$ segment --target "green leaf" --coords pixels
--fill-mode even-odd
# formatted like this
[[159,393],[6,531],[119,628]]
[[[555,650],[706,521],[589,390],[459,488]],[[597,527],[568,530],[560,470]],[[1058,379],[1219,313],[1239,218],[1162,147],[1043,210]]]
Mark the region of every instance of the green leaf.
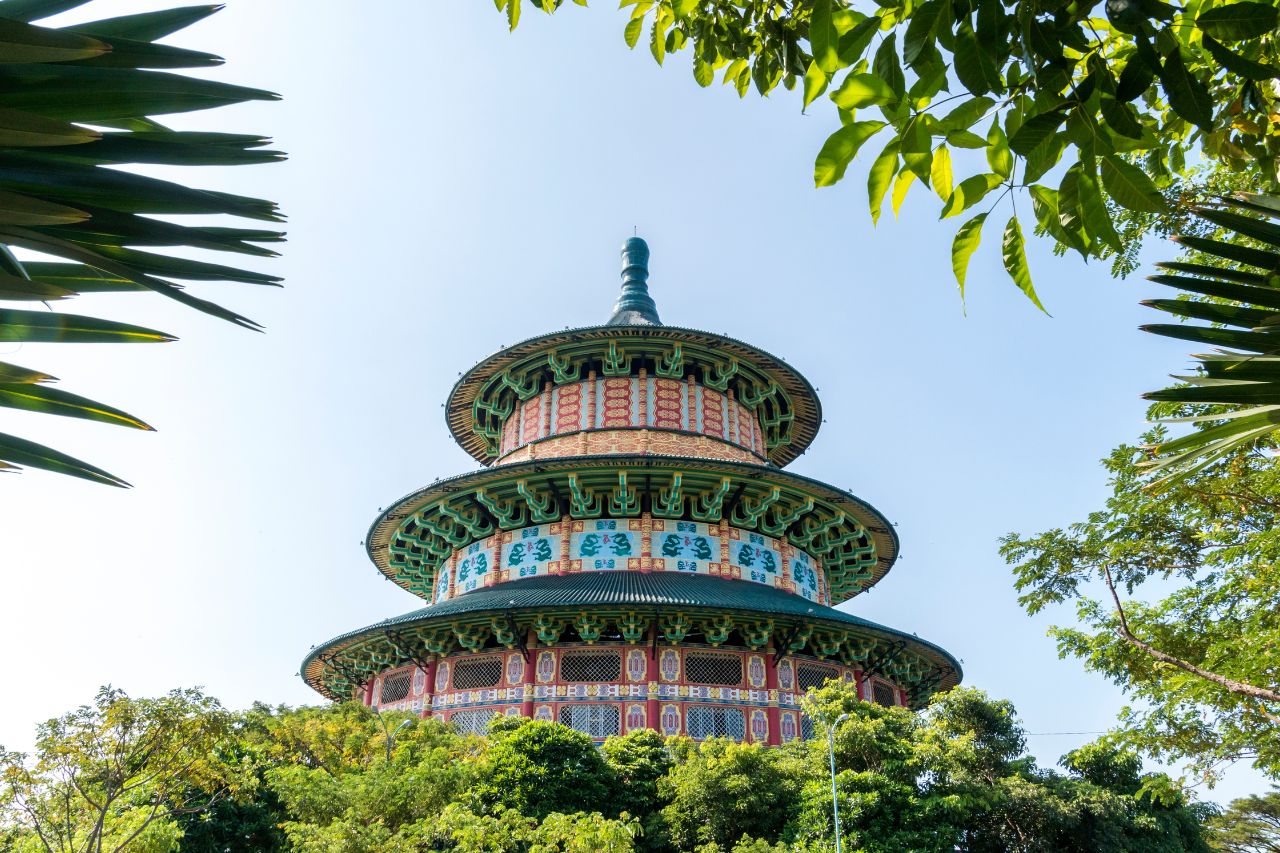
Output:
[[1161,214],[1168,213],[1167,204],[1148,176],[1139,168],[1113,155],[1107,155],[1102,158],[1101,171],[1102,183],[1109,195],[1120,205],[1134,211]]
[[898,172],[894,181],[891,198],[891,205],[896,219],[910,187],[916,178],[916,174],[904,165]]
[[[694,60],[694,76],[696,81],[701,87],[705,88],[711,85],[714,80],[714,68],[700,56],[695,53]],[[809,76],[807,74],[805,79],[806,93],[810,84]],[[825,88],[825,76],[822,87]],[[808,101],[804,104],[807,108]]]
[[987,146],[986,155],[988,164],[992,171],[1007,180],[1011,176],[1013,165],[1012,155],[1008,141],[997,117],[993,122],[987,134]]
[[49,17],[84,5],[91,0],[1,0],[0,5],[0,17],[23,22],[29,22]]
[[953,130],[946,133],[946,141],[956,147],[970,149],[984,149],[987,145],[987,141],[982,137],[968,130]]
[[974,124],[986,116],[995,105],[995,101],[987,97],[976,97],[963,102],[944,117],[940,122],[940,129],[945,132],[968,130]]
[[933,156],[932,139],[925,120],[918,114],[910,120],[903,132],[899,148],[904,164],[918,177],[927,183],[931,177]]
[[1009,147],[1016,153],[1025,157],[1046,143],[1054,136],[1065,120],[1065,113],[1057,110],[1033,116],[1024,122],[1009,141]]
[[662,66],[665,55],[665,38],[666,20],[659,10],[654,17],[650,32],[650,53],[658,64]]
[[148,424],[120,410],[59,389],[38,384],[22,383],[12,384],[0,383],[0,406],[62,416],[74,417],[108,423],[149,431],[154,431]]
[[36,26],[0,17],[0,63],[59,63],[101,56],[111,50],[111,46],[100,40],[56,29]]
[[631,19],[624,28],[624,40],[628,47],[634,49],[638,41],[639,36],[643,29],[644,21],[644,16]]
[[981,231],[988,214],[982,213],[965,222],[958,230],[953,240],[952,249],[952,263],[953,271],[957,281],[962,302],[964,298],[965,284],[968,265],[981,240]]
[[18,193],[0,190],[0,225],[13,225],[30,226],[66,224],[80,222],[89,219],[89,214],[75,208]]
[[5,272],[0,272],[0,300],[21,301],[52,301],[67,298],[74,295],[74,292],[55,285],[18,276]]
[[1146,92],[1154,79],[1156,68],[1152,68],[1140,55],[1133,55],[1122,71],[1117,84],[1115,95],[1118,100],[1124,102],[1130,102]]
[[816,159],[814,174],[816,187],[832,186],[842,178],[849,164],[863,144],[885,126],[885,122],[877,121],[861,121],[851,123],[842,127],[830,136],[824,144]]
[[943,0],[927,0],[923,4],[919,5],[910,16],[903,42],[903,60],[911,66],[921,55],[925,47],[933,43],[935,27],[944,5]]
[[1002,241],[1002,259],[1006,270],[1015,284],[1032,302],[1038,308],[1048,314],[1035,292],[1026,258],[1024,240],[1019,221],[1015,214],[1006,224]]
[[829,82],[827,74],[820,69],[815,62],[810,62],[804,78],[804,86],[802,112],[818,97],[826,90]]
[[[219,11],[223,7],[219,5],[197,5],[128,15],[94,21],[70,26],[68,30],[108,38],[115,37],[143,41],[155,41],[189,26]],[[4,14],[2,7],[0,14]]]
[[943,208],[940,218],[948,218],[959,214],[975,205],[993,190],[1004,183],[1004,179],[998,175],[990,173],[984,173],[967,178],[961,182],[949,196]]
[[16,465],[47,470],[118,487],[129,487],[127,482],[103,470],[45,446],[10,435],[0,433],[0,460]]
[[1073,231],[1064,228],[1059,210],[1059,193],[1041,185],[1032,185],[1029,189],[1032,198],[1034,214],[1041,229],[1060,244],[1075,250],[1087,261],[1089,254],[1084,235],[1077,230]]
[[1205,130],[1211,129],[1213,116],[1213,102],[1206,86],[1187,69],[1179,49],[1175,49],[1166,58],[1161,68],[1160,78],[1170,105],[1179,116]]
[[934,152],[930,175],[932,187],[943,201],[948,201],[952,194],[952,184],[953,180],[951,160],[949,151],[945,145],[940,145]]
[[1216,7],[1196,17],[1197,26],[1212,37],[1223,40],[1245,40],[1269,34],[1277,27],[1277,9],[1271,4],[1252,2],[1238,2]]
[[896,99],[895,94],[886,83],[874,74],[866,73],[851,73],[844,78],[840,87],[830,95],[831,99],[840,109],[849,110],[873,105],[886,104]]
[[896,33],[891,32],[883,40],[876,52],[873,62],[873,72],[883,80],[898,97],[904,96],[906,92],[905,77],[898,59],[896,44]]
[[166,342],[176,340],[173,336],[152,329],[79,315],[0,308],[0,341],[89,343],[98,342],[135,343]]
[[1080,210],[1083,216],[1085,231],[1118,254],[1123,251],[1121,240],[1113,225],[1110,213],[1103,199],[1096,175],[1090,162],[1089,168],[1081,168],[1077,182]]
[[56,381],[56,377],[42,372],[33,370],[9,363],[0,362],[0,383],[42,383],[52,381]]
[[955,37],[954,70],[961,83],[974,95],[984,95],[988,92],[1001,91],[1003,86],[999,73],[989,54],[981,45],[973,31],[962,30]]
[[1256,81],[1262,81],[1280,77],[1280,69],[1247,59],[1231,51],[1205,33],[1202,37],[1202,42],[1213,58],[1217,62],[1227,70],[1244,78]]
[[101,133],[65,122],[15,110],[0,109],[0,147],[42,147],[80,145],[100,139]]
[[871,15],[858,23],[852,29],[841,36],[838,49],[840,61],[843,66],[852,65],[859,61],[881,24],[881,18],[876,15]]
[[1100,100],[1100,109],[1108,127],[1117,133],[1132,139],[1142,139],[1143,130],[1133,113],[1132,108],[1107,94],[1102,94]]
[[844,66],[839,57],[839,43],[840,37],[833,19],[835,0],[815,0],[809,23],[809,39],[813,60],[822,71],[828,74],[834,73]]
[[1251,266],[1273,273],[1280,268],[1280,254],[1264,251],[1232,242],[1216,240],[1188,235],[1176,235],[1170,239],[1193,250]]
[[874,224],[878,223],[884,201],[898,168],[898,139],[896,138],[888,143],[874,162],[868,174],[868,193],[871,217]]
[[509,25],[509,31],[513,31],[518,25],[520,19],[521,9],[521,0],[505,0],[506,6],[507,17]]
[[1275,325],[1280,316],[1276,311],[1203,301],[1183,299],[1149,299],[1140,301],[1142,305],[1183,318],[1203,320],[1218,324],[1235,326],[1253,330]]

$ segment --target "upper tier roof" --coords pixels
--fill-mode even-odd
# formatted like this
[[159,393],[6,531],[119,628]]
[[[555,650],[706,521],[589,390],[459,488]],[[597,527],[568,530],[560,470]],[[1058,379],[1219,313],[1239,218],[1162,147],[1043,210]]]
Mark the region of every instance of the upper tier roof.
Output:
[[593,371],[604,377],[636,374],[643,368],[651,375],[682,379],[691,376],[711,389],[732,391],[736,399],[758,414],[764,432],[766,457],[780,467],[794,460],[811,444],[821,423],[821,408],[815,390],[799,372],[775,355],[725,335],[662,324],[647,287],[649,249],[639,237],[628,239],[623,247],[622,291],[607,324],[544,334],[500,350],[472,367],[457,381],[446,402],[446,418],[456,441],[481,464],[491,464],[499,457],[501,426],[520,403],[540,392],[546,384],[559,385],[583,379]]

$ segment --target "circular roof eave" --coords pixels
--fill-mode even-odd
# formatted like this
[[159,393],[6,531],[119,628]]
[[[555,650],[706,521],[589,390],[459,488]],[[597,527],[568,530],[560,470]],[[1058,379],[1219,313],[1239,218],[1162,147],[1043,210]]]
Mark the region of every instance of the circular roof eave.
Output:
[[683,327],[662,325],[602,325],[573,328],[532,337],[498,351],[483,359],[461,375],[451,390],[445,405],[447,423],[456,442],[470,455],[482,464],[492,464],[493,458],[484,450],[482,441],[471,429],[472,403],[481,388],[495,373],[544,349],[567,343],[577,343],[584,339],[604,339],[634,336],[675,339],[715,347],[747,360],[755,367],[772,376],[791,397],[796,407],[793,441],[773,450],[769,461],[782,467],[800,456],[812,443],[822,422],[821,404],[816,391],[806,378],[783,359],[752,345],[725,335]]
[[643,468],[678,467],[740,472],[751,475],[753,479],[772,480],[837,504],[848,506],[850,515],[863,525],[876,544],[877,572],[858,592],[841,600],[847,600],[879,583],[896,562],[900,545],[898,534],[892,523],[870,504],[851,493],[814,479],[778,468],[739,462],[691,457],[622,454],[537,459],[486,468],[434,482],[393,502],[374,520],[366,534],[365,545],[368,556],[382,574],[393,579],[387,552],[389,540],[404,519],[431,502],[464,486],[473,486],[534,473],[540,474],[574,471],[594,465]]
[[912,651],[950,669],[939,690],[961,682],[964,674],[960,662],[944,648],[912,634],[885,626],[762,584],[746,581],[701,575],[655,572],[618,571],[582,573],[566,577],[543,576],[487,587],[338,636],[314,647],[303,661],[300,671],[304,679],[315,688],[310,671],[321,655],[336,653],[368,637],[383,635],[390,629],[419,627],[437,620],[450,620],[512,610],[577,611],[585,607],[681,608],[687,610],[723,610],[759,614],[845,628],[859,628],[885,639],[904,642]]

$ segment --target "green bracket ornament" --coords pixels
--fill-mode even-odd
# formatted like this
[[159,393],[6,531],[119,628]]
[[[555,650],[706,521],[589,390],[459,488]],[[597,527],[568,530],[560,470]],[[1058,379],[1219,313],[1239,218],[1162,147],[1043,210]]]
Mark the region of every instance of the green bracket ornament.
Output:
[[527,507],[522,504],[493,497],[484,488],[479,488],[474,493],[475,499],[483,506],[498,520],[499,528],[503,530],[509,530],[527,526]]
[[712,363],[704,374],[704,383],[710,388],[723,392],[727,392],[729,383],[738,372],[740,368],[737,359],[731,359],[727,365],[720,363]]
[[791,525],[798,521],[801,517],[813,509],[815,502],[811,499],[806,499],[789,510],[778,505],[773,507],[771,512],[761,519],[760,528],[764,533],[774,537],[781,537]]
[[532,522],[538,524],[553,521],[559,519],[560,515],[556,501],[551,494],[536,495],[529,485],[528,481],[521,479],[516,482],[516,489],[518,493],[525,501],[529,509]]
[[797,628],[786,650],[789,653],[795,653],[801,651],[808,643],[814,629],[812,625],[808,624],[804,624]]
[[611,515],[636,516],[640,514],[641,503],[636,488],[627,486],[627,473],[623,471],[618,473],[618,482],[611,495],[609,507]]
[[695,520],[710,523],[718,522],[722,516],[724,500],[731,488],[732,484],[730,478],[722,478],[717,488],[713,491],[699,493],[696,497],[691,508],[691,515]]
[[773,620],[751,621],[738,627],[748,646],[757,651],[768,646],[774,627]]
[[866,661],[875,644],[874,640],[850,635],[845,638],[840,650],[840,660],[847,665],[856,665]]
[[713,646],[718,646],[727,641],[734,628],[734,620],[729,615],[719,614],[708,619],[704,624],[704,633],[708,642]]
[[512,390],[521,401],[528,400],[537,394],[542,387],[537,374],[526,373],[519,377],[513,376],[511,370],[501,372],[496,378],[505,386]]
[[655,371],[660,377],[679,379],[683,377],[683,353],[681,343],[676,343],[670,351],[660,356],[655,364]]
[[454,636],[452,630],[445,628],[436,628],[434,629],[420,629],[418,636],[423,646],[432,653],[438,655],[448,654],[454,648]]
[[455,548],[459,548],[473,541],[465,530],[448,518],[431,518],[424,513],[419,518],[419,523],[432,533],[448,542]]
[[659,621],[659,630],[667,644],[677,645],[682,642],[692,629],[692,621],[682,612],[663,615]]
[[500,619],[494,616],[490,621],[489,626],[496,641],[508,649],[516,648],[518,644],[516,634],[512,624],[508,623],[505,619]]
[[648,632],[649,619],[633,611],[627,613],[620,617],[617,623],[620,632],[623,638],[628,644],[635,645],[645,640]]
[[605,621],[582,610],[573,621],[573,626],[577,631],[582,640],[589,645],[593,644],[599,640],[606,626]]
[[671,486],[667,489],[660,489],[653,507],[653,516],[671,519],[683,518],[684,501],[682,495],[682,480],[683,476],[680,472],[676,472],[672,474]]
[[773,487],[767,495],[757,501],[745,496],[734,508],[731,517],[731,521],[735,526],[753,529],[757,526],[759,520],[766,510],[780,499],[781,493],[779,487]]
[[610,339],[607,352],[602,359],[602,373],[607,376],[629,376],[631,372],[632,357],[626,354],[624,349],[618,346],[616,341]]
[[749,408],[754,410],[764,402],[777,396],[781,390],[775,382],[769,381],[763,388],[752,384],[745,386],[739,396],[739,401]]
[[827,658],[834,657],[839,651],[846,636],[843,632],[820,630],[814,632],[810,639],[811,646],[820,658]]
[[491,634],[490,626],[486,625],[465,625],[458,623],[454,623],[452,628],[459,645],[468,651],[473,653],[480,652]]
[[568,477],[568,482],[570,493],[570,516],[575,519],[583,519],[598,518],[602,513],[603,499],[581,485],[577,475],[571,473]]
[[561,385],[581,380],[582,362],[573,362],[569,357],[560,357],[554,349],[548,355],[547,359],[548,367],[552,370],[554,384]]
[[472,539],[483,539],[494,532],[494,527],[478,510],[472,507],[460,507],[446,503],[441,503],[438,508],[441,514],[451,519],[466,530]]
[[566,626],[566,621],[562,618],[540,614],[535,617],[534,627],[539,642],[546,646],[551,646],[557,644]]

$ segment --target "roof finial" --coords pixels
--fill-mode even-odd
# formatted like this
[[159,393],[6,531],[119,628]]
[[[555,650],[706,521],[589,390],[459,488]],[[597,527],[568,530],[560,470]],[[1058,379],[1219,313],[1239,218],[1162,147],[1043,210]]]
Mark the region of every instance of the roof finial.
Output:
[[661,325],[654,300],[650,296],[647,288],[649,249],[645,241],[637,236],[625,240],[622,249],[622,291],[614,307],[614,313],[606,325]]

